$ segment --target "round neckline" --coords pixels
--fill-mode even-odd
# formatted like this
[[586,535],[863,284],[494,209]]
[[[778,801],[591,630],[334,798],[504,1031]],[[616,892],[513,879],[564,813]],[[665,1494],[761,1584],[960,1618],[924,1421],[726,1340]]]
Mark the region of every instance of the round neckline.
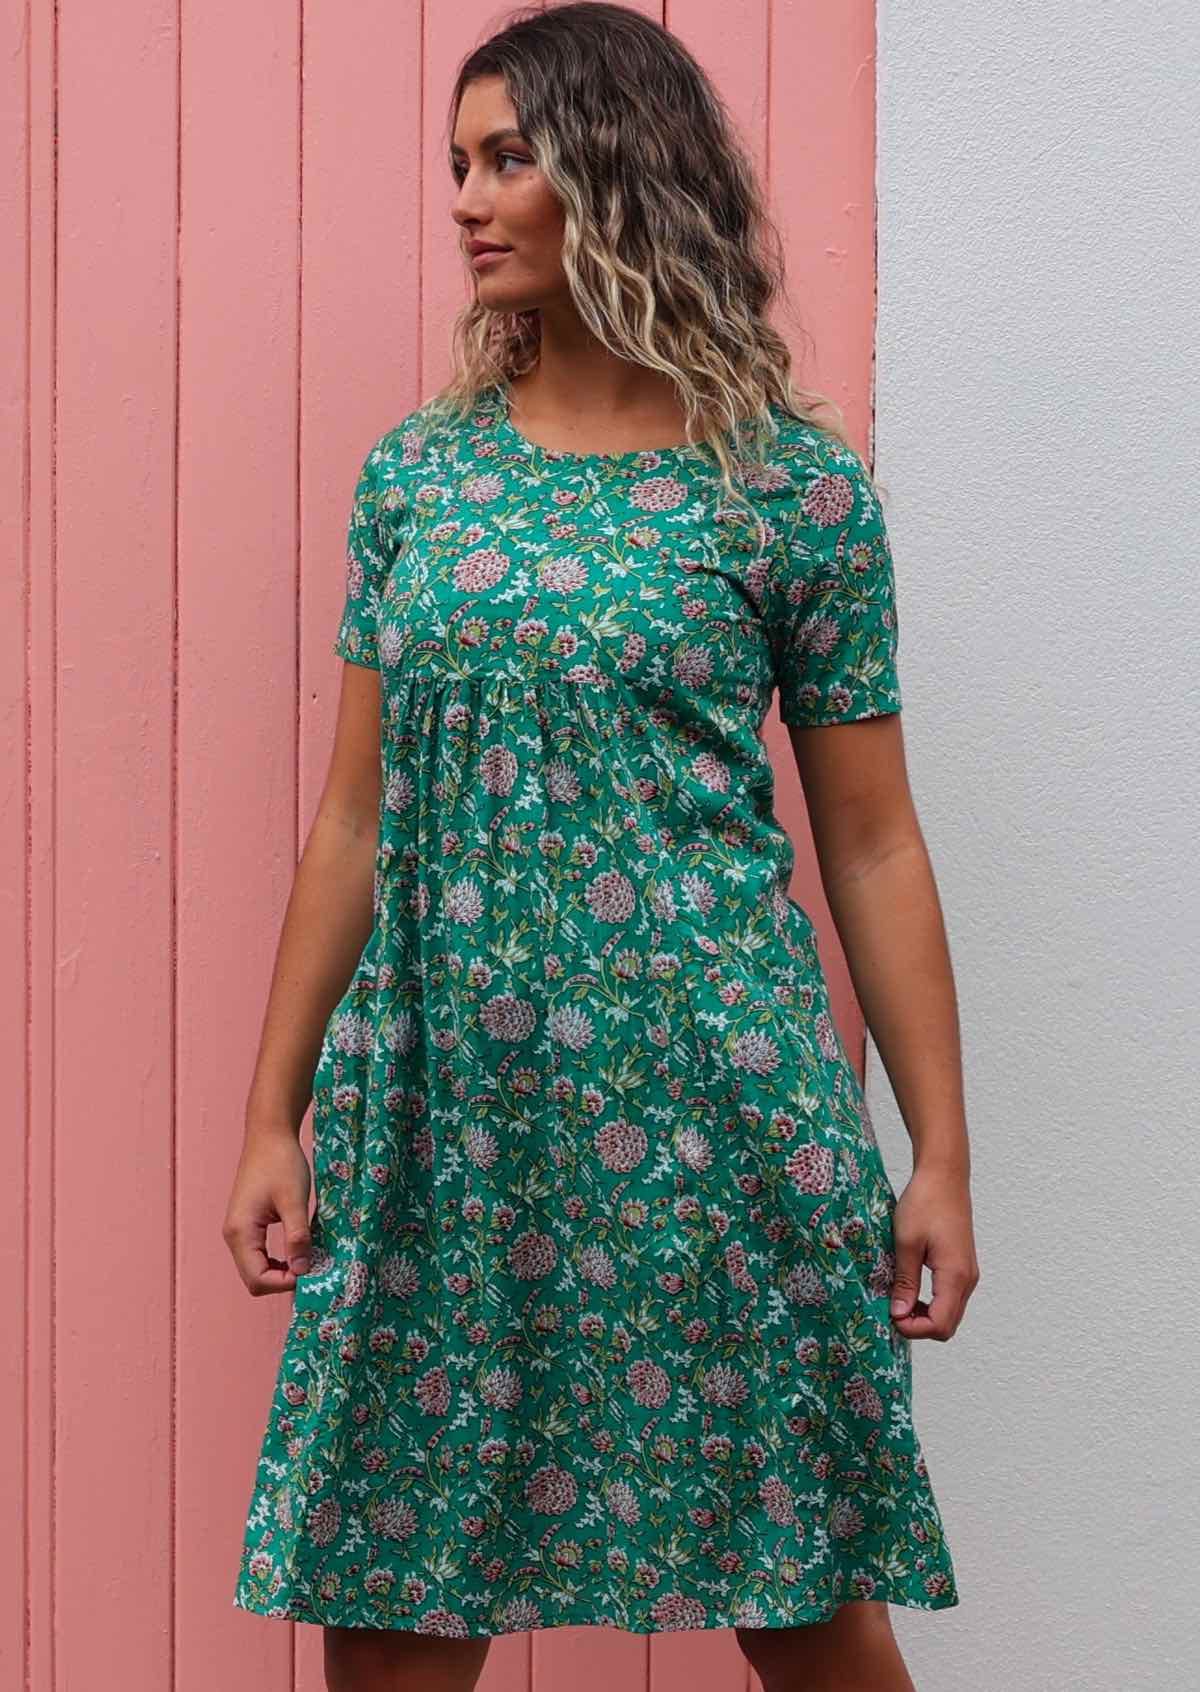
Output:
[[493,384],[496,424],[499,432],[506,436],[528,455],[537,454],[553,460],[581,465],[592,464],[620,464],[651,455],[663,458],[694,458],[702,455],[702,447],[696,442],[685,442],[663,447],[650,446],[611,453],[581,453],[549,447],[531,440],[520,432],[511,420],[509,406],[509,388],[506,379],[501,378]]

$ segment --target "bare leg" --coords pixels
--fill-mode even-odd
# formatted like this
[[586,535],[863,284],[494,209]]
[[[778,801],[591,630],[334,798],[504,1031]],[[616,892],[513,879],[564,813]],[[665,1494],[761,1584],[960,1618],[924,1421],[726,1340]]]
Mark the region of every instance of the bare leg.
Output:
[[324,1664],[327,1692],[474,1692],[491,1641],[487,1638],[449,1639],[407,1630],[324,1626]]
[[844,1604],[825,1622],[783,1628],[735,1629],[738,1643],[760,1679],[765,1692],[916,1692],[892,1631],[888,1604],[877,1600],[853,1600]]

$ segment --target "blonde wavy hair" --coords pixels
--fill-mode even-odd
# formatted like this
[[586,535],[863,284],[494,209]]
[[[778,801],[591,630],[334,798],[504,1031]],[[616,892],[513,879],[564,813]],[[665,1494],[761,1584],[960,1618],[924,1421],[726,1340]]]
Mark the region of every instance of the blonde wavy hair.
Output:
[[[761,463],[776,435],[772,402],[852,451],[841,410],[830,398],[794,386],[790,348],[765,315],[778,299],[790,308],[780,233],[771,218],[748,156],[717,93],[697,61],[669,30],[626,6],[588,2],[523,7],[461,62],[450,102],[446,152],[467,84],[499,74],[538,166],[564,207],[563,269],[580,319],[613,354],[670,376],[684,408],[688,440],[706,442],[720,464],[722,484],[732,500],[742,500],[738,462]],[[482,389],[524,373],[538,362],[540,312],[497,312],[473,300],[457,315],[452,332],[453,377],[426,406],[426,412],[465,421]],[[818,408],[829,408],[837,423],[819,421]]]

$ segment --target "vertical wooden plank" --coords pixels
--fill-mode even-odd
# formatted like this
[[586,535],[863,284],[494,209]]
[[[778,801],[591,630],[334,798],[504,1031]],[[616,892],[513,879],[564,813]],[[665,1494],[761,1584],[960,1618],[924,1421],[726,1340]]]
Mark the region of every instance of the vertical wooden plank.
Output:
[[369,445],[418,403],[421,306],[421,4],[360,0],[351,17],[334,7],[306,7],[303,28],[303,145],[302,312],[300,387],[301,688],[299,825],[302,838],[311,823],[330,752],[342,663],[331,651],[345,587],[345,537],[356,476]]
[[654,1636],[651,1646],[649,1692],[746,1692],[749,1685],[749,1666],[730,1627]]
[[[812,0],[776,0],[770,15],[767,176],[772,206],[784,239],[791,309],[800,317],[801,339],[794,339],[790,319],[780,324],[793,347],[798,385],[824,393],[842,408],[849,433],[861,451],[866,449],[872,385],[875,315],[875,0],[852,0],[834,9]],[[791,891],[813,920],[828,981],[833,1015],[860,1078],[865,1062],[865,1027],[822,887],[789,737],[773,705],[762,734],[776,772],[776,810],[795,843],[796,859]]]
[[843,408],[849,430],[861,447],[866,445],[873,361],[875,292],[875,180],[874,157],[875,37],[874,0],[853,0],[833,10],[814,0],[779,0],[771,10],[768,182],[785,241],[790,288],[803,325],[813,339],[800,366],[801,380],[827,394]]
[[645,1692],[649,1685],[650,1637],[597,1626],[555,1626],[532,1634],[531,1692],[559,1692],[566,1686],[574,1692],[611,1692],[614,1686],[625,1692]]
[[[27,858],[27,832],[32,822],[26,762],[32,751],[26,712],[33,678],[26,650],[44,643],[44,623],[35,632],[30,585],[31,384],[46,385],[47,369],[32,362],[29,286],[36,262],[31,212],[38,218],[38,279],[44,279],[45,179],[39,176],[36,212],[30,134],[33,57],[27,6],[20,0],[5,0],[0,12],[3,49],[0,71],[0,213],[4,258],[0,271],[0,461],[4,497],[0,504],[0,548],[9,565],[0,579],[0,784],[0,918],[8,941],[0,970],[0,1060],[8,1084],[0,1141],[6,1174],[0,1206],[0,1274],[10,1290],[6,1369],[0,1379],[0,1424],[5,1432],[0,1463],[0,1520],[13,1525],[0,1541],[0,1682],[14,1686],[24,1684],[27,1664],[26,1617],[30,1596],[27,1533],[42,1533],[27,1516],[26,1468],[33,1455],[27,1446],[26,1397],[33,1389],[29,1293],[34,1284],[32,1204],[45,1195],[30,1188],[32,1133],[29,1048],[34,933],[30,919],[35,865]],[[37,475],[45,472],[45,436],[39,437]]]
[[57,42],[54,7],[46,0],[20,5],[12,13],[25,37],[28,138],[27,205],[20,208],[20,220],[28,213],[28,270],[8,273],[21,279],[12,319],[25,331],[26,492],[11,509],[27,513],[27,525],[12,554],[19,558],[24,547],[25,614],[10,625],[25,643],[23,657],[8,674],[25,679],[28,691],[21,730],[28,740],[20,778],[28,787],[21,826],[28,829],[22,924],[27,942],[20,964],[26,973],[27,999],[19,1017],[5,1022],[27,1043],[20,1071],[26,1078],[25,1110],[12,1126],[21,1136],[25,1185],[14,1184],[26,1218],[24,1274],[14,1284],[24,1296],[24,1402],[12,1431],[14,1448],[25,1469],[23,1509],[26,1613],[11,1640],[24,1658],[25,1684],[34,1689],[51,1685],[54,1668],[54,1433],[53,1327],[54,1291],[53,1181],[55,1150],[53,1012],[55,984],[54,842],[55,820],[55,655],[56,569],[54,524],[56,333],[56,216]]
[[484,1667],[477,1684],[477,1692],[526,1692],[531,1683],[532,1667],[533,1635],[527,1632],[494,1638],[490,1644]]
[[[300,574],[297,840],[305,840],[323,783],[332,741],[342,662],[331,651],[345,587],[345,536],[355,482],[367,448],[418,403],[421,302],[420,241],[422,166],[420,142],[422,5],[391,0],[360,0],[351,13],[333,6],[305,6],[302,16],[302,174],[299,465]],[[324,1692],[322,1629],[303,1625],[295,1630],[297,1692]],[[305,1128],[305,1146],[311,1149],[311,1117]]]
[[178,1175],[177,1328],[178,1403],[175,1692],[203,1692],[215,1685],[284,1692],[292,1686],[294,1627],[281,1619],[252,1617],[232,1607],[243,1527],[291,1295],[252,1301],[237,1275],[219,1231],[241,1143],[244,1110],[278,932],[296,858],[297,450],[300,0],[248,8],[231,0],[182,9],[178,531],[177,1062]]
[[54,1017],[45,1034],[53,1045],[55,1473],[55,1687],[94,1685],[103,1664],[132,1692],[170,1687],[174,1676],[172,1499],[174,1230],[173,869],[177,72],[176,0],[97,0],[61,5],[58,14],[58,334],[56,430],[57,583]]

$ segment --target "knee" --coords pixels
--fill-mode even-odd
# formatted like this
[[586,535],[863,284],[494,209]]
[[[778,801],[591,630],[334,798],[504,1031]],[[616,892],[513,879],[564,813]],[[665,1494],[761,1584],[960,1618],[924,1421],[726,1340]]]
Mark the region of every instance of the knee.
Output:
[[807,1632],[807,1627],[802,1626],[750,1628],[736,1627],[734,1631],[740,1649],[763,1684],[767,1686],[772,1684],[780,1670],[796,1660],[799,1636]]
[[486,1658],[490,1642],[487,1637],[447,1638],[400,1629],[324,1626],[323,1633],[325,1679],[331,1692],[365,1692],[366,1688],[382,1684],[419,1688],[421,1692],[473,1692]]
[[734,1629],[738,1645],[763,1683],[768,1684],[786,1667],[801,1662],[806,1654],[827,1652],[834,1645],[852,1650],[855,1644],[878,1639],[892,1630],[888,1603],[877,1600],[850,1600],[842,1604],[824,1621],[780,1627]]

